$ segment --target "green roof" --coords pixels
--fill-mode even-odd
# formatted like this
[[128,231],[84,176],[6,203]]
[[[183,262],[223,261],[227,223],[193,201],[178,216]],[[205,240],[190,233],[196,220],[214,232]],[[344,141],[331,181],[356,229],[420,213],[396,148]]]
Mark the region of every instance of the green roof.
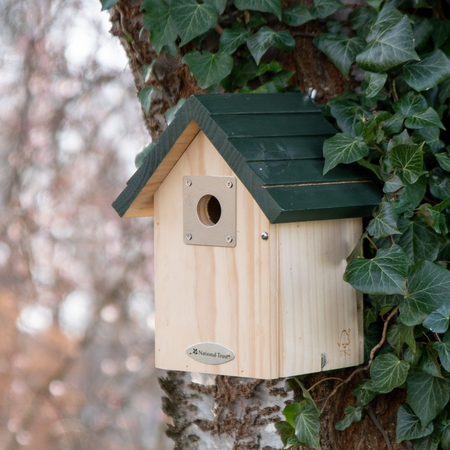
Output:
[[324,161],[322,150],[324,140],[335,134],[336,130],[324,117],[319,109],[306,95],[297,94],[218,94],[198,95],[190,97],[177,113],[174,120],[162,134],[153,150],[145,157],[141,166],[128,182],[125,189],[114,202],[113,206],[120,216],[124,215],[192,120],[198,125],[237,176],[250,192],[271,223],[277,223],[370,216],[374,207],[379,204],[382,194],[377,184],[366,170],[357,165],[341,165],[322,176]]

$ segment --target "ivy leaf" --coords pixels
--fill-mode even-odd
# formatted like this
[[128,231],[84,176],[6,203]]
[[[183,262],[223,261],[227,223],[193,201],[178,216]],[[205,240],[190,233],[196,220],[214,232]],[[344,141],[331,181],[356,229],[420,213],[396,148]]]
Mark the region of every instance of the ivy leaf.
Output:
[[365,386],[366,389],[381,393],[389,393],[395,388],[400,386],[405,383],[410,365],[406,361],[400,360],[393,354],[388,353],[377,356],[374,360],[372,366],[371,364],[370,372],[373,383]]
[[147,0],[145,5],[146,12],[143,17],[143,24],[146,29],[150,31],[150,40],[157,53],[160,54],[163,47],[171,44],[177,39],[177,29],[171,13],[171,7],[170,0]]
[[373,115],[370,111],[352,102],[340,101],[336,101],[330,106],[331,114],[336,120],[339,127],[343,132],[353,136],[364,133],[364,122],[367,118],[371,119]]
[[340,163],[344,163],[346,164],[357,161],[365,156],[369,155],[369,149],[362,138],[355,138],[345,133],[339,133],[324,142],[323,151],[325,159],[325,165],[323,171],[324,175],[330,170]]
[[403,14],[394,7],[392,5],[390,2],[386,2],[380,12],[376,15],[376,19],[371,26],[368,34],[366,38],[367,42],[372,42],[377,36],[380,32],[385,31],[394,26],[403,18]]
[[253,59],[248,56],[245,60],[239,59],[239,63],[235,63],[231,72],[229,78],[232,83],[238,87],[242,87],[246,85],[248,81],[253,79],[257,76],[258,66],[255,64]]
[[165,116],[167,124],[168,125],[172,122],[175,117],[175,116],[178,111],[186,101],[186,99],[184,98],[180,98],[176,105],[166,110]]
[[348,406],[344,412],[345,415],[343,419],[339,421],[335,424],[335,430],[342,431],[349,427],[352,423],[361,421],[363,408],[362,407]]
[[449,174],[443,171],[439,166],[430,171],[429,179],[430,189],[431,194],[435,197],[439,199],[444,200],[450,197],[450,178]]
[[403,187],[404,185],[401,179],[395,174],[391,174],[387,178],[383,187],[383,192],[386,193],[393,193],[397,191]]
[[415,440],[414,441],[414,450],[438,450],[440,440],[438,436],[435,434],[431,434],[431,435]]
[[344,6],[340,0],[314,0],[314,6],[310,10],[314,17],[318,18],[323,19],[333,14],[336,10],[344,8]]
[[146,116],[147,115],[148,115],[150,110],[153,91],[153,87],[148,86],[143,88],[140,90],[138,98],[144,110]]
[[222,52],[214,54],[208,51],[201,53],[197,51],[193,51],[186,54],[183,59],[183,63],[188,64],[192,72],[196,78],[200,87],[205,88],[220,82],[228,75],[229,75],[233,67],[233,61],[232,57]]
[[405,15],[398,23],[390,28],[381,31],[367,46],[364,51],[356,57],[357,64],[363,69],[372,72],[384,72],[400,64],[410,60],[420,60],[414,49],[414,41],[411,26],[407,17]]
[[141,151],[136,155],[135,160],[135,166],[137,169],[142,165],[145,158],[151,151],[154,147],[155,147],[156,143],[152,142],[147,145],[148,146],[143,147]]
[[414,114],[405,120],[405,126],[411,129],[418,129],[424,127],[432,126],[436,126],[444,130],[446,130],[442,123],[437,113],[433,108],[429,107],[426,110],[414,113]]
[[292,50],[295,46],[295,41],[291,35],[286,31],[280,31],[276,32],[267,26],[264,26],[254,35],[247,39],[247,45],[256,63],[259,64],[261,58],[269,48],[274,47],[284,50]]
[[443,342],[436,342],[433,344],[439,355],[440,360],[443,367],[446,371],[450,373],[450,332],[448,331],[447,331],[444,337]]
[[439,87],[439,100],[442,104],[443,103],[449,98],[450,98],[450,78],[447,78]]
[[425,110],[428,106],[426,99],[422,95],[416,94],[412,92],[408,92],[407,94],[402,97],[396,102],[394,103],[393,108],[396,113],[403,115],[407,117],[410,117],[419,112]]
[[367,228],[367,230],[370,234],[376,238],[380,238],[395,234],[401,234],[397,227],[397,215],[393,207],[390,203],[386,201],[382,201],[377,211],[374,215],[374,219],[371,220]]
[[397,420],[397,425],[396,429],[397,441],[399,443],[405,440],[417,439],[423,437],[430,435],[433,431],[434,428],[432,423],[428,424],[426,427],[422,426],[420,419],[415,415],[411,408],[407,405],[403,405],[398,409]]
[[103,11],[107,10],[111,8],[117,4],[119,0],[100,0],[102,7],[101,11]]
[[287,25],[292,26],[300,26],[310,21],[315,19],[315,18],[306,7],[306,6],[300,3],[299,4],[290,6],[284,10],[283,15],[283,20]]
[[301,410],[300,403],[296,402],[289,404],[284,408],[283,413],[286,419],[286,422],[295,428],[295,426],[294,417],[301,412]]
[[234,22],[231,28],[224,29],[223,33],[220,38],[220,45],[219,49],[223,52],[231,55],[236,51],[238,47],[245,43],[246,39],[250,36],[250,34],[243,25],[238,22]]
[[410,267],[407,282],[407,294],[404,299],[400,304],[401,319],[404,324],[409,326],[421,324],[426,317],[432,312],[442,306],[448,299],[450,287],[450,271],[447,270],[429,261],[423,261]]
[[344,76],[348,79],[348,73],[351,66],[354,61],[356,56],[364,47],[364,43],[363,39],[358,37],[350,38],[347,36],[341,34],[337,35],[333,34],[322,34],[313,39],[315,46],[329,58],[336,66]]
[[450,76],[450,62],[443,52],[438,50],[420,61],[406,64],[403,68],[403,78],[407,84],[417,91],[424,91],[433,88]]
[[414,336],[414,327],[409,327],[401,323],[390,326],[387,333],[387,340],[390,345],[394,348],[397,354],[399,353],[405,343],[407,343],[410,348],[415,352],[416,346],[416,342]]
[[279,62],[277,61],[272,61],[268,63],[261,63],[258,67],[256,72],[256,76],[258,76],[262,75],[267,72],[271,72],[278,73],[282,71],[283,69]]
[[445,20],[433,19],[432,22],[433,28],[433,32],[432,37],[434,44],[434,48],[437,49],[450,37],[450,20]]
[[309,445],[317,450],[321,449],[319,438],[320,425],[319,420],[320,414],[314,406],[309,401],[304,401],[299,404],[300,408],[300,412],[294,417],[295,427],[295,434],[299,442],[305,445]]
[[419,361],[418,367],[421,371],[426,373],[435,377],[443,378],[442,375],[440,366],[438,360],[438,354],[436,350],[429,343],[424,349],[424,350]]
[[241,10],[254,10],[264,12],[268,12],[274,14],[281,22],[282,16],[282,4],[281,0],[234,0],[235,7]]
[[294,436],[294,428],[288,423],[284,421],[280,421],[276,423],[275,422],[275,427],[278,432],[279,432],[281,440],[286,447],[287,443],[287,442],[290,437]]
[[402,234],[397,243],[402,247],[406,254],[413,263],[417,263],[422,260],[435,261],[438,255],[440,247],[440,242],[439,238],[430,226],[421,218],[416,218],[413,220],[407,220],[399,221],[399,228]]
[[450,216],[446,214],[441,213],[450,207],[450,197],[439,204],[432,206],[428,204],[424,204],[419,207],[418,215],[423,215],[423,219],[431,226],[432,226],[436,233],[441,234],[447,234],[449,229]]
[[436,152],[440,150],[445,147],[445,144],[439,139],[441,131],[438,127],[424,127],[415,131],[412,137],[413,137],[414,142],[420,143],[425,141],[430,148],[431,148],[432,152]]
[[448,330],[449,326],[450,314],[450,302],[449,302],[430,314],[424,321],[423,324],[424,327],[435,333],[444,333]]
[[352,389],[351,394],[356,397],[357,401],[357,405],[360,407],[364,406],[370,403],[377,394],[366,389],[365,386],[372,383],[372,381],[368,379],[363,379],[358,382],[356,386]]
[[393,245],[387,249],[383,248],[379,249],[376,255],[373,259],[363,259],[359,258],[354,260],[349,263],[344,274],[344,280],[351,284],[354,288],[368,294],[404,294],[408,260],[403,250],[397,245]]
[[364,7],[359,7],[354,10],[349,14],[349,18],[350,24],[352,29],[356,31],[358,36],[365,38],[368,34],[373,23],[375,22],[377,14],[374,10]]
[[450,172],[450,156],[449,154],[445,152],[446,153],[439,153],[435,155],[437,160],[439,164],[442,169],[448,172]]
[[371,6],[378,12],[380,9],[380,7],[384,0],[367,0],[367,3]]
[[402,169],[404,180],[410,184],[414,184],[422,173],[423,165],[423,145],[399,145],[394,147],[389,154],[389,158],[394,168]]
[[365,94],[367,98],[372,98],[376,96],[380,91],[383,87],[387,79],[387,74],[383,73],[381,74],[369,72],[365,72],[365,79],[367,86],[365,90]]
[[410,17],[413,22],[413,28],[415,43],[415,47],[418,49],[422,48],[428,41],[431,36],[433,31],[433,27],[430,20],[427,18],[415,15]]
[[176,0],[171,4],[172,16],[182,40],[179,46],[182,46],[189,42],[196,37],[201,35],[210,29],[214,27],[219,16],[218,10],[214,2],[210,1],[205,1],[201,4],[196,0]]
[[416,372],[408,376],[407,381],[407,402],[420,420],[422,427],[427,427],[430,423],[444,408],[447,404],[450,398],[449,384],[447,380],[439,378],[423,372]]

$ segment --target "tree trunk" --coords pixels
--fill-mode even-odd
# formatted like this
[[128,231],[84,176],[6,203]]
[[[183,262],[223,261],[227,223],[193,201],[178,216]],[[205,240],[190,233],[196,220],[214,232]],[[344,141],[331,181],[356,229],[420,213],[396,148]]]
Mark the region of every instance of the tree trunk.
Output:
[[[173,425],[169,426],[167,433],[175,442],[175,449],[183,450],[196,449],[204,450],[213,449],[282,449],[283,445],[273,424],[282,419],[282,411],[285,405],[302,393],[285,389],[285,380],[267,381],[260,380],[175,372],[169,372],[159,381],[167,396],[163,400],[163,409],[173,420]],[[111,10],[112,34],[120,38],[129,58],[137,93],[145,86],[153,86],[155,90],[149,115],[142,115],[152,140],[156,140],[166,126],[164,114],[169,107],[176,105],[178,100],[203,91],[198,86],[188,67],[180,62],[183,54],[191,50],[190,43],[180,49],[178,57],[163,55],[158,57],[149,40],[149,33],[142,28],[141,0],[121,0]],[[350,392],[359,379],[355,376],[352,381],[339,388],[327,404],[321,419],[321,446],[325,450],[405,449],[413,446],[394,442],[397,411],[405,396],[403,390],[377,397],[364,412],[362,420],[342,432],[334,430],[335,423],[342,418],[346,407],[356,403]],[[267,58],[278,60],[286,70],[295,70],[293,81],[304,94],[311,88],[317,91],[316,102],[323,103],[345,90],[353,87],[350,81],[345,80],[331,62],[313,46],[312,38],[325,27],[314,21],[301,27],[289,28],[296,41],[296,48],[291,52],[269,50]],[[338,378],[345,380],[355,369],[348,369],[337,372],[315,374],[302,378],[307,388],[317,385],[310,391],[319,408],[339,383]],[[151,77],[144,78],[144,68],[154,61]]]

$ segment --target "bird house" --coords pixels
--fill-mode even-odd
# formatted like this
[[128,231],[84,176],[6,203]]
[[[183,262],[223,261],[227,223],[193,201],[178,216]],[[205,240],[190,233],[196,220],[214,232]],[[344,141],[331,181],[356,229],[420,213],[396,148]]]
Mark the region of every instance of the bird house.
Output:
[[362,233],[362,217],[369,216],[380,200],[380,192],[373,180],[358,166],[340,166],[323,176],[323,140],[337,133],[313,103],[302,94],[219,94],[194,96],[188,99],[113,205],[121,217],[154,216],[156,325],[155,336],[157,368],[224,375],[270,379],[354,366],[363,362],[363,322],[361,297],[343,278],[347,259]]

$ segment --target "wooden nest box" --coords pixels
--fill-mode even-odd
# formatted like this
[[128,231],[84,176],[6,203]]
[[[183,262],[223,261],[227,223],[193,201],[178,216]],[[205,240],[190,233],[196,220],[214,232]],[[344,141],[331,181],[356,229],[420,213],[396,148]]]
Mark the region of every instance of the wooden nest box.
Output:
[[363,336],[362,299],[352,287],[342,280],[347,258],[362,233],[362,217],[371,216],[372,210],[380,202],[380,191],[370,177],[358,167],[339,166],[323,177],[323,141],[336,132],[313,103],[302,94],[219,94],[194,96],[188,99],[113,205],[121,217],[154,216],[155,242],[156,360],[157,368],[234,376],[272,379],[358,365],[363,362]]

